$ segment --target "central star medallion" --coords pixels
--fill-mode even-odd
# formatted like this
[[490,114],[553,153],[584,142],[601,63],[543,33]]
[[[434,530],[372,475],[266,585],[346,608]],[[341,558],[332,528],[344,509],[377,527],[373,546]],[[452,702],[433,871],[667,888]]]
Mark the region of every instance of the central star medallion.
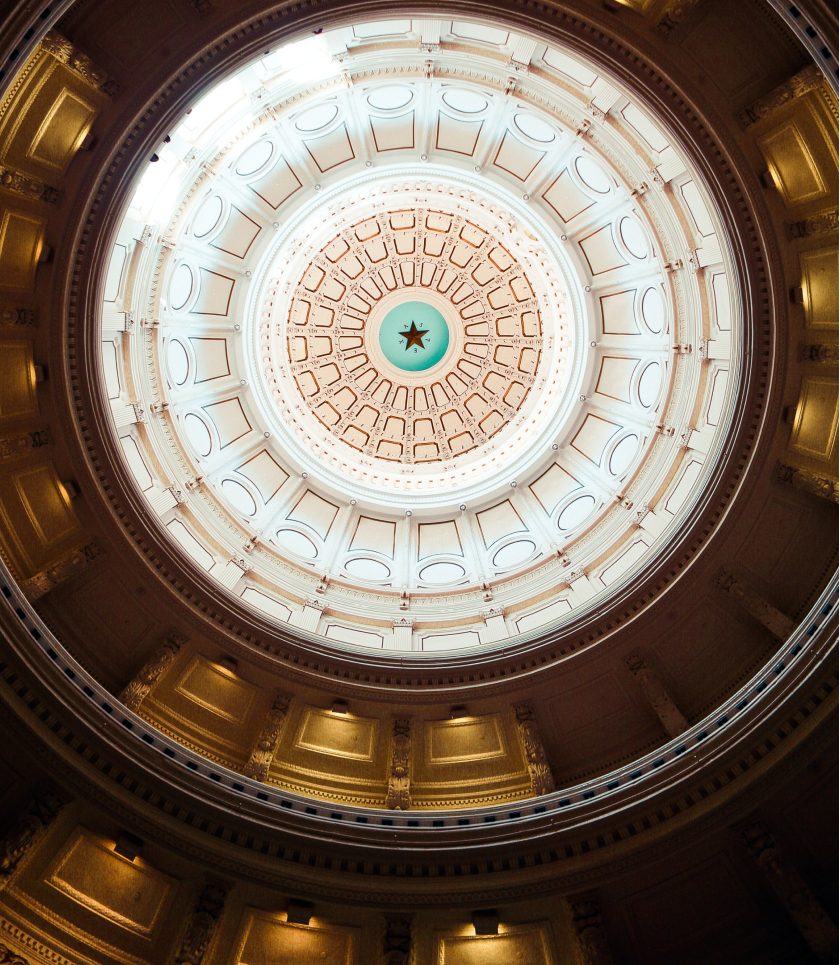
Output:
[[409,330],[401,332],[400,335],[406,339],[405,351],[407,351],[413,344],[424,349],[422,337],[428,333],[428,330],[417,329],[413,319]]

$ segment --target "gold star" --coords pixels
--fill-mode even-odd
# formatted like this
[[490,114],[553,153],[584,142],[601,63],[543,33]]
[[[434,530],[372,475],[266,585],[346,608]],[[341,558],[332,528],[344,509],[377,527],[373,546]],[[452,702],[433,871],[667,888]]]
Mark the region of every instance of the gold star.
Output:
[[412,345],[416,345],[421,348],[425,348],[422,341],[422,336],[428,333],[428,330],[418,330],[413,320],[410,329],[407,331],[401,332],[400,335],[406,338],[406,352]]

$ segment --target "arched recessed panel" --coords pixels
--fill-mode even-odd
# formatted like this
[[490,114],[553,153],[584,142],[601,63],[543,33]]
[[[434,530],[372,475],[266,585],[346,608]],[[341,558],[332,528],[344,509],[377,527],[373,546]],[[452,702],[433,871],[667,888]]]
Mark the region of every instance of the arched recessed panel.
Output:
[[555,140],[556,136],[554,132],[549,125],[540,119],[529,114],[519,113],[514,116],[514,123],[518,130],[531,139],[543,143],[550,143]]
[[643,295],[641,303],[643,320],[651,332],[658,334],[662,332],[665,326],[666,318],[664,301],[659,291],[655,288],[648,288]]
[[529,540],[518,540],[508,544],[500,549],[494,554],[492,562],[494,567],[501,569],[505,569],[520,563],[532,555],[536,548],[535,544]]
[[309,133],[320,130],[325,127],[334,120],[338,113],[338,107],[334,104],[323,104],[306,111],[299,117],[295,123],[295,127],[300,131]]
[[413,98],[413,91],[409,88],[396,86],[380,88],[369,94],[367,100],[369,105],[377,110],[396,110],[406,106]]
[[419,574],[420,579],[424,582],[435,585],[441,585],[455,582],[464,577],[465,572],[464,568],[457,564],[443,561],[430,564],[422,569]]
[[589,157],[582,155],[575,159],[575,169],[582,182],[593,191],[600,194],[608,194],[612,186],[611,180],[599,165]]
[[383,563],[374,559],[365,557],[357,557],[346,562],[344,568],[350,574],[364,580],[375,581],[381,581],[391,577],[390,569]]
[[224,494],[234,507],[236,509],[245,516],[253,516],[256,512],[257,508],[256,503],[253,497],[250,493],[242,484],[230,479],[225,479],[220,486]]
[[170,306],[173,310],[177,311],[183,308],[187,303],[192,295],[195,282],[194,274],[188,265],[182,263],[174,272],[170,285]]
[[209,429],[202,419],[194,414],[190,413],[184,418],[184,428],[190,444],[196,453],[200,456],[205,457],[209,455],[212,449],[212,437]]
[[479,113],[486,109],[488,103],[486,99],[473,91],[461,89],[454,89],[446,91],[442,96],[442,99],[446,106],[460,113],[469,114]]
[[281,547],[304,559],[313,559],[317,557],[318,551],[314,543],[305,535],[295,530],[287,529],[279,529],[276,534],[276,540]]
[[614,449],[609,459],[609,470],[613,475],[618,476],[625,472],[631,463],[638,447],[638,437],[634,434],[623,438]]
[[638,384],[638,392],[639,400],[644,407],[648,408],[655,402],[661,385],[661,374],[659,362],[650,362],[643,371]]
[[189,373],[189,358],[186,349],[180,341],[173,339],[169,341],[167,349],[167,363],[170,376],[175,385],[183,385],[187,380]]
[[272,142],[267,140],[261,140],[247,149],[242,155],[236,165],[235,170],[236,174],[242,177],[248,177],[255,174],[267,165],[274,152],[274,146]]
[[193,234],[197,237],[203,237],[210,233],[218,224],[221,218],[223,210],[223,200],[217,195],[213,195],[202,204],[197,213],[193,222]]
[[558,527],[563,531],[571,530],[579,526],[590,514],[594,508],[596,500],[591,494],[585,494],[573,500],[560,514],[558,521]]
[[647,258],[649,254],[649,249],[647,240],[643,231],[637,220],[628,216],[621,219],[619,226],[619,230],[623,243],[632,256],[640,260]]

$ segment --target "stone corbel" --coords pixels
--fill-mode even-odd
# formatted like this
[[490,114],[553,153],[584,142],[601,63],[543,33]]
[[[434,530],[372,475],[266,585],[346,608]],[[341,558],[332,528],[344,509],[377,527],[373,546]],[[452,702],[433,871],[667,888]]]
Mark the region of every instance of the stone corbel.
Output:
[[603,925],[598,897],[594,892],[567,897],[566,901],[569,909],[573,930],[578,948],[579,956],[582,965],[613,965],[614,960],[609,947]]
[[823,75],[817,66],[812,64],[807,67],[741,112],[737,116],[743,128],[747,129],[794,100],[805,95],[810,91],[819,88],[823,81]]
[[523,703],[514,708],[519,736],[531,782],[532,795],[537,796],[553,792],[555,788],[554,778],[551,772],[533,713],[529,704]]
[[21,582],[20,587],[29,602],[33,602],[83,570],[103,553],[95,539],[80,548],[70,551],[50,566],[32,577]]
[[790,618],[774,607],[746,583],[738,579],[726,569],[722,569],[714,581],[715,585],[732,597],[748,612],[780,640],[786,640],[794,628],[794,623]]
[[0,843],[0,888],[4,887],[22,860],[32,848],[47,827],[54,821],[65,802],[50,792],[46,792],[31,801]]
[[223,913],[229,887],[226,883],[208,881],[187,921],[186,929],[174,959],[175,965],[205,965],[205,957],[214,936]]
[[410,718],[398,718],[394,720],[391,745],[391,758],[385,806],[390,810],[407,810],[411,808],[410,785],[410,752],[411,748],[410,731]]
[[142,702],[155,688],[164,674],[174,662],[184,644],[188,643],[188,638],[177,631],[173,631],[138,674],[128,683],[119,696],[119,700],[130,710],[136,712]]
[[243,772],[245,776],[262,782],[266,780],[269,768],[275,754],[291,700],[290,696],[277,692],[262,728],[260,735]]
[[838,481],[825,476],[819,475],[808,470],[782,463],[778,463],[776,477],[778,481],[808,494],[837,503],[840,495]]
[[120,85],[66,38],[55,30],[50,30],[41,41],[41,47],[67,67],[93,88],[111,97],[115,96],[120,91]]
[[37,200],[52,204],[57,202],[59,194],[58,190],[41,180],[29,177],[5,165],[0,164],[0,187],[33,200]]

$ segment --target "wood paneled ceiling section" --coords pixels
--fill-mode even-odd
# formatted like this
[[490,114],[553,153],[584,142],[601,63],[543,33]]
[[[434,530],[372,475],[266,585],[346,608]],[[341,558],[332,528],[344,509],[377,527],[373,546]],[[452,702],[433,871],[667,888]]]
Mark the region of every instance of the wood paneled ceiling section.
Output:
[[[423,57],[410,53],[397,76],[391,67],[394,24],[373,24],[376,47],[338,30],[257,61],[197,104],[146,171],[115,244],[104,300],[103,366],[125,461],[172,538],[209,576],[264,615],[348,647],[438,652],[482,648],[556,624],[630,577],[692,505],[713,465],[709,457],[728,422],[734,392],[729,373],[738,343],[738,299],[705,190],[665,133],[633,100],[565,51],[532,45],[514,94],[499,92],[493,42],[476,34],[466,59],[487,73],[465,75],[463,56],[441,52],[433,77],[426,77]],[[365,327],[381,302],[402,288],[443,307],[454,319],[459,352],[436,378],[400,386],[382,370]],[[321,82],[307,86],[289,64],[304,57]],[[351,87],[339,80],[331,52],[354,77]]]

